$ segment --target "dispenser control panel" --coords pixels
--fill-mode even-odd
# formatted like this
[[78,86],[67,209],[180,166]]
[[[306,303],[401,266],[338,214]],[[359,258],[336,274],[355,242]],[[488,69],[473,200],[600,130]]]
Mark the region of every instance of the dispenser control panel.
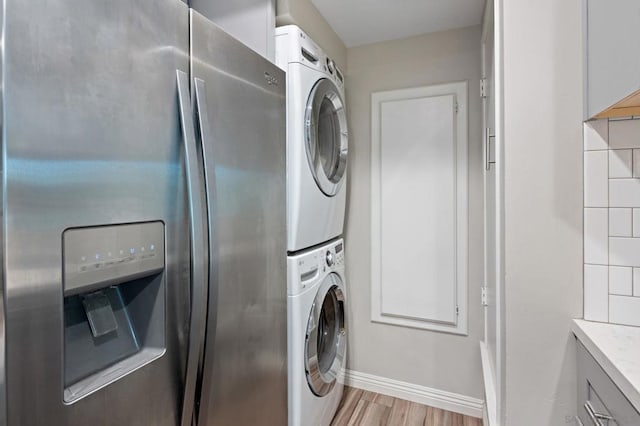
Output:
[[67,229],[63,234],[64,295],[82,293],[159,272],[164,268],[164,224],[158,221],[142,223]]

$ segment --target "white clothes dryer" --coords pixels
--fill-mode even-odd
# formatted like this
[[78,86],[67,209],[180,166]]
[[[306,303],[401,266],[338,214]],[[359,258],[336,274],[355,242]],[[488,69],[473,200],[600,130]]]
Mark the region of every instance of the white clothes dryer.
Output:
[[288,252],[294,252],[320,244],[342,235],[345,216],[348,145],[347,119],[344,97],[344,78],[342,72],[326,54],[297,26],[284,26],[276,29],[276,60],[278,65],[287,72],[287,206]]
[[345,317],[346,299],[346,291],[344,275],[344,241],[340,239],[317,248],[288,257],[288,362],[289,426],[328,426],[331,422],[340,402],[343,391],[343,373],[346,359],[347,341]]

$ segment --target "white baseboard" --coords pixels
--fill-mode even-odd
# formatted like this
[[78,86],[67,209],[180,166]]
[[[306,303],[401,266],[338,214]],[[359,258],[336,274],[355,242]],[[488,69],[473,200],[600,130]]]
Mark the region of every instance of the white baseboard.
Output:
[[454,393],[382,377],[350,370],[344,370],[344,381],[347,386],[358,388],[422,404],[441,409],[479,418],[483,417],[484,400]]

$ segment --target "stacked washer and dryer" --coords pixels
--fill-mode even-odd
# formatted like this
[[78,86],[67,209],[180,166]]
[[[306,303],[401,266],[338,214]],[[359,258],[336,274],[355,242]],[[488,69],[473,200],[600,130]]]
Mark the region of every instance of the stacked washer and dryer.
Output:
[[287,184],[288,272],[288,366],[289,388],[289,426],[326,426],[330,424],[341,399],[343,388],[341,373],[346,359],[346,349],[344,251],[342,236],[345,216],[348,139],[344,94],[344,76],[332,61],[298,26],[284,26],[276,29],[276,63],[287,72]]

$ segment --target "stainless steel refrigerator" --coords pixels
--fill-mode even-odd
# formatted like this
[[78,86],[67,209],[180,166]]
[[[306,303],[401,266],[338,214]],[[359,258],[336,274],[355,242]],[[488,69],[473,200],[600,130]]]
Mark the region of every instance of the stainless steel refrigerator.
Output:
[[285,158],[285,76],[279,69],[176,0],[4,0],[2,58],[2,290],[0,348],[0,425],[286,425],[286,301]]

